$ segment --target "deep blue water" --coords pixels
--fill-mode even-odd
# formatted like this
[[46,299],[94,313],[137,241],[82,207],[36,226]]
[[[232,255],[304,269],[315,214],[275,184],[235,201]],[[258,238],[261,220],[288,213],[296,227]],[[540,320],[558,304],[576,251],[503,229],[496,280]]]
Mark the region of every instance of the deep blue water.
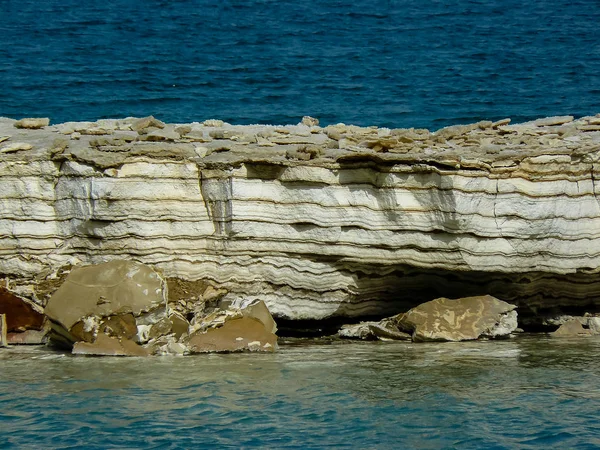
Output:
[[30,349],[19,355],[18,349],[0,350],[0,445],[1,449],[24,448],[130,449],[143,448],[272,448],[441,449],[596,449],[600,447],[600,364],[600,338],[591,337],[572,340],[526,336],[508,341],[436,344],[386,343],[336,343],[332,345],[282,345],[277,354],[243,354],[140,358],[90,358],[56,354]]
[[323,124],[340,122],[367,125],[438,128],[450,124],[509,117],[516,121],[557,114],[587,115],[600,112],[600,3],[596,0],[466,0],[450,1],[372,0],[334,1],[248,0],[201,1],[185,0],[110,0],[87,2],[68,0],[4,0],[0,2],[0,117],[49,116],[55,122],[153,114],[164,121],[181,122],[218,118],[234,123],[296,123],[306,114],[320,118]]

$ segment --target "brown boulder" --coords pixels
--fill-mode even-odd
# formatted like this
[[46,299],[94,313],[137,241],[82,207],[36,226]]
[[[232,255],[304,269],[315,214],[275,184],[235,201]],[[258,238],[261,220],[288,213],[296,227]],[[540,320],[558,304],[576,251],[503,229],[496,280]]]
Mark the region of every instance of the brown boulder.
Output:
[[7,332],[9,333],[20,332],[28,330],[42,330],[44,322],[44,316],[40,307],[27,300],[16,295],[4,288],[0,286],[0,314],[6,314]]
[[194,353],[218,352],[255,351],[266,351],[271,352],[275,351],[277,336],[266,329],[265,325],[260,320],[249,317],[241,317],[228,320],[220,327],[197,333],[190,337],[188,344],[189,350]]
[[408,311],[393,318],[399,328],[411,334],[414,341],[454,341],[473,340],[482,337],[493,338],[507,336],[517,328],[517,315],[515,306],[488,295],[456,299],[440,298],[422,304]]
[[49,300],[45,311],[52,324],[51,341],[71,347],[77,341],[76,353],[113,354],[147,354],[138,344],[143,344],[160,332],[165,333],[170,332],[170,324],[167,314],[167,304],[164,280],[150,267],[136,262],[117,260],[101,264],[74,268],[60,287]]
[[573,319],[575,320],[570,320],[564,323],[555,331],[550,335],[557,337],[563,337],[586,336],[594,334],[591,330],[584,328],[579,320]]
[[274,352],[277,346],[276,324],[263,301],[257,301],[239,308],[234,308],[222,311],[217,311],[202,318],[192,326],[190,335],[186,342],[190,352],[195,353],[217,352],[260,351]]

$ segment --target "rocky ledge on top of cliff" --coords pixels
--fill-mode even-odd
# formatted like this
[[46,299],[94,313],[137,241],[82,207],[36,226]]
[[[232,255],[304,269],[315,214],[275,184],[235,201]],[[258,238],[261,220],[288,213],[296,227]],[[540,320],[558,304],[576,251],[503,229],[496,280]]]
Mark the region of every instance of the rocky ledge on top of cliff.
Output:
[[597,169],[600,152],[600,119],[600,115],[575,119],[568,115],[512,125],[509,119],[448,127],[436,131],[353,126],[341,124],[320,127],[317,120],[307,117],[297,125],[275,126],[259,125],[237,126],[214,120],[188,124],[166,124],[153,117],[50,124],[49,119],[0,119],[0,274],[11,291],[43,307],[57,288],[66,267],[123,259],[149,264],[162,273],[173,295],[173,309],[189,315],[208,298],[226,305],[262,299],[277,319],[299,320],[392,315],[439,297],[456,298],[489,294],[518,306],[520,325],[544,326],[550,316],[596,314],[600,308],[600,202],[596,193],[600,187]]

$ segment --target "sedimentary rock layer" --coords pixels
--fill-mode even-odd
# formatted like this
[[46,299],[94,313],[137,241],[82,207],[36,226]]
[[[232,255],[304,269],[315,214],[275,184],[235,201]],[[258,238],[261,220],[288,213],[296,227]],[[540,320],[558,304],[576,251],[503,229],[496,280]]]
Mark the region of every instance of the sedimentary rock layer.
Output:
[[569,117],[548,118],[511,126],[508,120],[445,128],[437,131],[335,125],[322,128],[309,120],[294,126],[233,126],[216,120],[182,125],[167,125],[153,118],[112,120],[17,128],[13,119],[0,119],[0,272],[12,279],[39,280],[65,264],[94,263],[117,258],[129,258],[155,266],[167,277],[207,281],[228,289],[227,299],[263,299],[276,317],[294,319],[320,319],[337,316],[390,315],[432,298],[490,294],[520,306],[520,317],[557,307],[595,309],[600,293],[600,211],[599,188],[600,116],[576,119]]

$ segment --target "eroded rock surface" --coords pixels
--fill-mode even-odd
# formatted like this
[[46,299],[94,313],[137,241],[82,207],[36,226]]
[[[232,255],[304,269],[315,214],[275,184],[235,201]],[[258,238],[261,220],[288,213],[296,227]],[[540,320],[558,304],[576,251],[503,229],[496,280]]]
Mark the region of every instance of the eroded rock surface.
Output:
[[[48,302],[45,312],[52,324],[51,341],[72,348],[73,354],[100,356],[139,356],[172,354],[181,355],[192,353],[244,351],[274,351],[277,345],[276,324],[263,301],[248,301],[243,304],[226,309],[212,308],[208,310],[197,308],[190,323],[184,315],[169,307],[166,281],[149,266],[132,261],[116,260],[101,264],[74,268]],[[209,290],[204,283],[178,283],[172,280],[170,285],[177,289],[175,299],[185,295],[205,295],[210,299],[216,289]]]
[[44,322],[44,316],[42,308],[28,300],[22,297],[16,295],[7,289],[0,287],[0,314],[6,314],[7,328],[7,332],[23,332],[27,330],[41,330]]
[[26,298],[17,295],[6,288],[0,287],[0,314],[4,314],[6,323],[5,329],[7,344],[39,344],[44,342],[48,330],[46,326],[45,319],[42,308]]
[[454,341],[473,340],[481,338],[495,338],[509,336],[517,327],[517,317],[516,306],[487,295],[457,299],[440,298],[422,304],[405,313],[398,315],[393,319],[401,330],[411,333],[413,341]]
[[191,353],[223,352],[254,351],[274,352],[277,347],[276,324],[263,301],[255,301],[238,308],[234,308],[222,311],[218,311],[198,321],[192,328],[187,344]]
[[[321,127],[316,119],[306,118],[298,125],[274,126],[261,125],[237,126],[218,120],[168,125],[153,117],[63,123],[35,129],[16,128],[14,119],[0,119],[0,272],[23,284],[75,261],[87,264],[118,258],[137,260],[156,267],[165,277],[189,281],[206,280],[227,303],[249,298],[264,300],[275,317],[295,320],[390,315],[441,295],[454,298],[489,293],[518,305],[521,318],[542,316],[581,307],[593,313],[600,311],[600,215],[598,166],[600,159],[600,116],[577,118],[564,116],[511,125],[509,119],[449,127],[438,130],[377,128],[338,124]],[[205,301],[201,296],[180,298],[180,314],[193,316]]]
[[[147,265],[123,260],[117,260],[101,264],[74,268],[60,287],[50,299],[45,309],[45,313],[52,322],[53,333],[51,337],[53,341],[69,345],[79,342],[91,344],[75,348],[90,351],[95,348],[102,352],[104,348],[120,353],[133,349],[133,345],[143,344],[153,337],[156,328],[160,328],[163,323],[168,322],[168,315],[165,282],[159,274]],[[114,340],[120,343],[120,347],[115,345]],[[108,341],[105,336],[115,338]]]
[[574,320],[569,320],[562,324],[561,324],[559,328],[550,335],[558,337],[567,337],[584,336],[588,336],[594,334],[591,330],[583,327],[581,321],[573,319]]

